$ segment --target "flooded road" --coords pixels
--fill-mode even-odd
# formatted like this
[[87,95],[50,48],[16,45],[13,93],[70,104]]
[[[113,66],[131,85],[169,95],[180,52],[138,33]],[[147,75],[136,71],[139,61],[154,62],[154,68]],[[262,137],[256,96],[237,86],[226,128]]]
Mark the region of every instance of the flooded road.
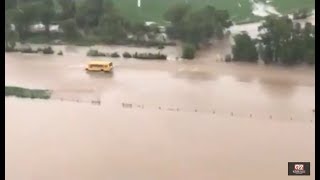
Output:
[[[227,64],[216,62],[213,55],[204,53],[195,61],[178,62],[174,61],[142,61],[130,59],[112,59],[115,66],[113,75],[101,74],[88,74],[83,70],[86,62],[90,60],[85,54],[87,48],[57,46],[56,49],[63,49],[65,56],[56,56],[5,54],[6,85],[15,85],[24,87],[53,89],[53,100],[35,100],[7,98],[5,103],[6,141],[6,180],[24,179],[29,180],[67,180],[71,179],[82,180],[103,180],[107,179],[126,180],[174,179],[193,180],[202,179],[206,180],[217,179],[223,180],[236,179],[289,179],[287,172],[287,161],[311,161],[311,176],[300,179],[314,179],[314,114],[311,110],[315,108],[314,69],[303,67],[290,69],[239,64]],[[165,51],[175,57],[180,53],[173,48],[166,48]],[[89,101],[95,99],[101,100],[101,106],[92,105]],[[131,103],[133,108],[123,108],[122,103]],[[126,51],[147,51],[142,49],[126,49]],[[112,51],[120,51],[119,47],[111,47]]]

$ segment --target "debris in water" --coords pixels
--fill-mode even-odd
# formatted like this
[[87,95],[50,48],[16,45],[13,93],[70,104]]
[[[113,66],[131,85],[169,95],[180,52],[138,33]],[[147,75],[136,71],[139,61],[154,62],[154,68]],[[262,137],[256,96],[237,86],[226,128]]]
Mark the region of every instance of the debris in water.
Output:
[[122,103],[122,107],[127,108],[132,108],[132,104],[126,103]]

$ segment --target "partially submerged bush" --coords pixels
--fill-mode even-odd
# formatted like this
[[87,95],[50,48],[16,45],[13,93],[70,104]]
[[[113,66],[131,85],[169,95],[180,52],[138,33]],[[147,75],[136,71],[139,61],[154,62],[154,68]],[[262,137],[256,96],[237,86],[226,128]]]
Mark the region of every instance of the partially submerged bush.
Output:
[[146,59],[161,60],[166,60],[167,58],[167,56],[163,54],[159,53],[154,53],[156,54],[150,53],[138,53],[136,52],[133,56],[134,58],[139,59]]
[[122,56],[125,58],[131,58],[132,56],[130,53],[126,52],[124,52]]
[[43,52],[43,49],[41,48],[37,48],[36,52],[37,50],[38,54],[39,52]]
[[97,50],[90,49],[87,53],[87,56],[96,57],[104,57],[107,55],[104,53],[100,52]]
[[13,47],[6,47],[5,50],[5,52],[18,52],[19,50]]
[[168,46],[176,46],[176,43],[174,42],[168,42],[154,41],[150,41],[140,40],[128,39],[130,40],[125,40],[127,41],[123,44],[129,45],[127,44],[131,44],[135,46],[140,46],[151,47]]
[[111,54],[111,57],[116,58],[120,57],[120,55],[116,52],[115,52]]
[[52,48],[51,47],[50,45],[49,47],[47,47],[42,50],[43,54],[54,54],[54,52]]
[[60,50],[57,54],[61,56],[63,55],[63,52]]
[[22,88],[18,87],[10,86],[6,86],[5,89],[5,96],[14,96],[24,98],[32,98],[45,99],[49,99],[51,95],[51,92],[47,90],[31,89]]
[[164,49],[166,47],[164,45],[160,45],[159,44],[158,49]]
[[196,47],[194,45],[190,44],[185,44],[183,47],[182,58],[187,59],[194,59],[196,51]]
[[231,62],[232,60],[232,58],[230,54],[229,54],[225,56],[225,62]]
[[232,47],[232,49],[233,61],[257,63],[257,62],[259,58],[258,50],[255,43],[256,40],[252,39],[246,32],[242,32],[241,34],[238,34],[233,37],[235,43],[234,44]]

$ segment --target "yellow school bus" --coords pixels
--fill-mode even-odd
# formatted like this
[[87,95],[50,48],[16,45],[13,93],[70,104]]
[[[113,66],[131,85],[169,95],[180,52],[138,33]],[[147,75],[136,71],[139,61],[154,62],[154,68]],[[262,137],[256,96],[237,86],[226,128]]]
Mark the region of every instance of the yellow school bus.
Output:
[[86,71],[94,71],[107,72],[111,72],[113,68],[113,63],[108,61],[91,61],[87,64]]

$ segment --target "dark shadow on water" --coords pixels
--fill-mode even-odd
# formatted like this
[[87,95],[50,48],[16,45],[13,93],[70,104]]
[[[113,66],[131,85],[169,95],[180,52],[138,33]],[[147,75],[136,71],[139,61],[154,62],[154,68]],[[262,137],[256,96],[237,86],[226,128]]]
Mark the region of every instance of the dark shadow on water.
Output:
[[239,76],[235,76],[236,80],[240,82],[249,83],[253,81],[253,80],[252,76],[241,76],[237,75]]
[[78,48],[79,47],[75,46],[67,45],[69,46],[65,46],[65,50],[66,52],[70,52],[74,53],[78,52]]
[[269,78],[261,78],[263,79],[259,79],[259,83],[261,86],[262,90],[263,90],[269,95],[273,97],[289,97],[293,95],[295,90],[295,88],[297,85],[294,81],[286,79],[286,80],[281,79]]
[[86,72],[89,77],[95,79],[108,79],[114,77],[114,72],[106,72],[108,73],[104,72]]
[[207,81],[216,80],[216,75],[215,77],[212,73],[200,71],[180,71],[173,73],[172,76],[179,79],[193,80],[202,81]]

